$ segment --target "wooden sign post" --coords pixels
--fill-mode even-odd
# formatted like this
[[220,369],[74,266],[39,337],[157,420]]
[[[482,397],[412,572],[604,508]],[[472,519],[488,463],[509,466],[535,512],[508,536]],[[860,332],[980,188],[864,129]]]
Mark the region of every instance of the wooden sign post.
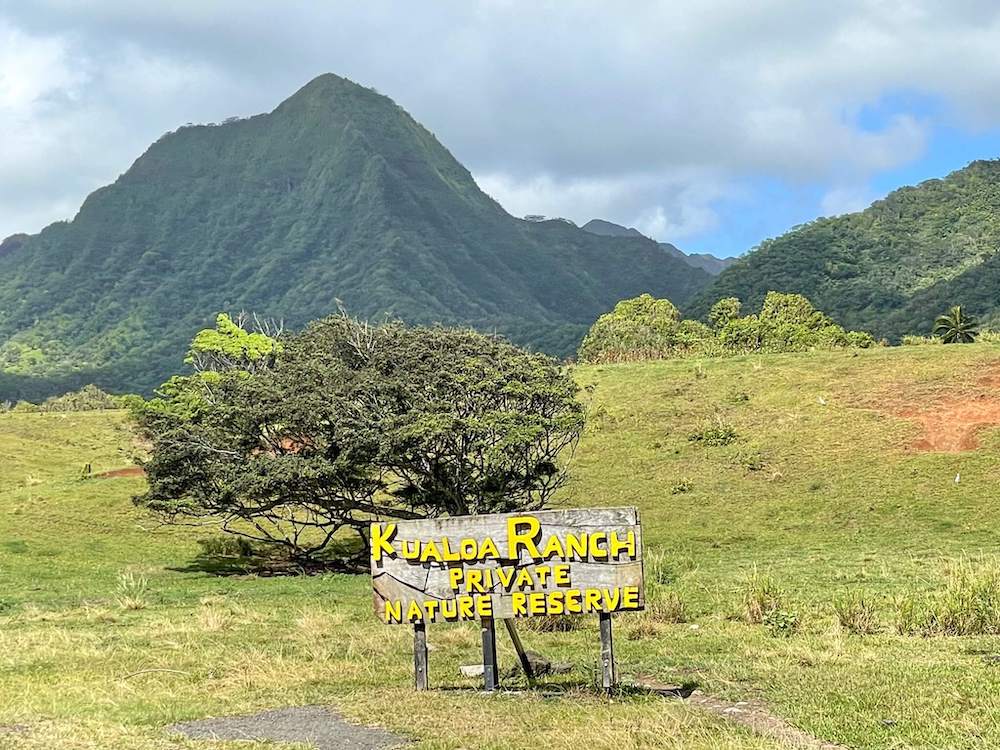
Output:
[[496,619],[503,619],[528,678],[535,676],[512,621],[519,617],[598,614],[600,619],[602,687],[610,692],[616,683],[611,616],[616,611],[636,611],[644,608],[641,525],[635,507],[545,511],[378,523],[371,524],[371,561],[375,614],[388,624],[406,624],[414,627],[415,684],[418,690],[429,687],[426,630],[427,623],[479,620],[482,633],[484,689],[491,691],[499,688],[499,671],[496,654]]

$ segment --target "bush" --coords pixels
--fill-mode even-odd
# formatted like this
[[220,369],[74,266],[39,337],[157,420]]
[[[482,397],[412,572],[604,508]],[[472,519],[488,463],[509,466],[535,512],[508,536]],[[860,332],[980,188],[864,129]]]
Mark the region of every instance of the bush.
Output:
[[39,404],[33,404],[22,400],[12,407],[12,411],[25,413],[36,412],[74,412],[100,410],[109,410],[125,408],[130,398],[140,398],[136,396],[131,397],[125,396],[121,397],[112,395],[91,384],[84,386],[76,391],[57,396],[51,397]]
[[780,609],[772,609],[763,617],[763,624],[772,637],[789,637],[797,631],[800,623],[797,613]]
[[682,321],[678,310],[669,300],[653,298],[649,293],[619,302],[612,311],[599,317],[587,333],[580,346],[578,356],[581,361],[592,363],[607,363],[637,361],[673,357],[703,351],[703,344],[712,338],[710,328],[696,321]]
[[851,633],[859,635],[870,635],[878,632],[880,628],[875,605],[871,598],[859,593],[853,592],[834,603],[834,609],[841,627]]
[[698,442],[706,446],[715,447],[728,445],[738,439],[738,435],[734,427],[719,417],[715,421],[705,425],[689,435],[688,439],[692,442]]

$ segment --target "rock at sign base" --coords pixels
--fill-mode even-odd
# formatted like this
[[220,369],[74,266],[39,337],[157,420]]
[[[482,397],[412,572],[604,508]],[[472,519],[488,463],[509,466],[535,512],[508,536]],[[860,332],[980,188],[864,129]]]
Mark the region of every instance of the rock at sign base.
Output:
[[482,677],[484,673],[484,666],[481,664],[476,664],[472,665],[462,665],[458,668],[463,677],[471,678]]

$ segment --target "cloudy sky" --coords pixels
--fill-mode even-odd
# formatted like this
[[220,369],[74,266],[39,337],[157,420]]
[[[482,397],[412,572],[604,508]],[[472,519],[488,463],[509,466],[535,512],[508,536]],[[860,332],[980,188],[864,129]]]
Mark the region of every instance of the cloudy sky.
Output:
[[732,0],[602,3],[580,0],[389,2],[325,2],[205,0],[156,3],[131,0],[0,0],[0,238],[72,216],[88,192],[115,179],[159,135],[182,124],[268,111],[315,75],[333,71],[388,94],[436,134],[511,213],[562,216],[581,222],[596,216],[632,226],[689,250],[739,254],[766,238],[813,217],[857,210],[897,186],[945,174],[976,158],[1000,158],[1000,6],[993,1]]

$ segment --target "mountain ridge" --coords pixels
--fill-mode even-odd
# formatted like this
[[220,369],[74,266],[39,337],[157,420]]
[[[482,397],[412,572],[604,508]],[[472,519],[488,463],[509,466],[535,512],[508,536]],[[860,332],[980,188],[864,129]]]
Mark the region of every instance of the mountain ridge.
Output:
[[822,217],[762,243],[719,276],[691,302],[687,311],[702,318],[716,299],[733,295],[752,307],[770,290],[803,293],[842,324],[895,340],[906,334],[929,334],[935,316],[951,305],[960,304],[992,325],[1000,322],[1000,303],[995,296],[1000,284],[1000,160],[977,160],[947,175],[895,190],[862,211],[834,217]]
[[[691,266],[705,271],[713,276],[717,275],[735,262],[736,258],[720,258],[708,253],[686,253],[671,243],[663,242],[658,242],[659,246],[669,254],[683,261]],[[592,219],[580,227],[581,229],[601,236],[651,239],[634,228],[623,226],[603,219]]]
[[591,322],[620,298],[646,292],[686,301],[711,280],[708,275],[664,254],[654,242],[601,238],[562,222],[533,223],[514,218],[478,187],[467,169],[426,129],[389,98],[331,73],[308,83],[270,112],[217,124],[184,126],[159,138],[114,182],[89,195],[72,221],[55,223],[0,252],[0,364],[9,393],[46,395],[68,382],[93,381],[107,388],[147,392],[178,368],[190,337],[220,312],[246,310],[283,319],[294,328],[343,306],[362,317],[397,316],[414,323],[464,324],[505,333],[515,341],[559,355],[569,355]]

